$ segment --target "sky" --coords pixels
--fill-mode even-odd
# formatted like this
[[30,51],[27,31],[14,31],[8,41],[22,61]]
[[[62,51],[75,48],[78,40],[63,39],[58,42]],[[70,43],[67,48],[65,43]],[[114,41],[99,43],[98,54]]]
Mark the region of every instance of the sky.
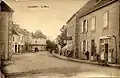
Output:
[[[88,0],[5,0],[8,5],[15,11],[13,14],[13,21],[20,25],[20,27],[26,29],[31,32],[35,32],[37,30],[41,30],[41,32],[42,32],[51,39],[53,39],[57,37],[60,33],[60,29],[63,25],[67,24],[66,23],[74,13],[78,11]],[[37,8],[28,8],[28,6],[40,6]],[[40,7],[45,5],[50,7],[44,8]]]

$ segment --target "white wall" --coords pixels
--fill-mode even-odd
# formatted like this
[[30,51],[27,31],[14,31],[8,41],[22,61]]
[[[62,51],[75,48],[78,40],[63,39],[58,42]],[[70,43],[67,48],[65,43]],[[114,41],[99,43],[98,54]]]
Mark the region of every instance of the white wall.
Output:
[[37,44],[46,44],[46,39],[42,39],[38,38],[38,40],[37,38],[33,38],[31,44],[36,44],[36,40],[37,42]]
[[[13,38],[14,36],[14,42],[12,37],[13,44],[13,48],[11,49],[13,49],[13,53],[15,53],[15,45],[19,46],[18,45],[19,41],[19,35],[15,35],[14,33]],[[18,51],[17,50],[17,52],[18,52]]]
[[[20,36],[19,41],[19,45],[24,45],[24,35],[19,33]],[[23,38],[22,39],[22,37],[23,37]]]

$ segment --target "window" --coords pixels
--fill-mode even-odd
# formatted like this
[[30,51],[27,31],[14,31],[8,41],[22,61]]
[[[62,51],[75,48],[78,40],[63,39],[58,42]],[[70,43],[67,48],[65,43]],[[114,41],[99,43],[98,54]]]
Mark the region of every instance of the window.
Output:
[[87,52],[87,50],[88,42],[84,40],[83,43],[82,47],[83,45],[83,52]]
[[91,56],[94,56],[96,52],[96,49],[95,40],[91,40]]
[[103,15],[103,28],[109,27],[108,26],[108,12],[105,12]]
[[87,32],[88,22],[89,21],[85,20],[82,22],[82,32],[85,33]]
[[13,42],[14,40],[14,35],[13,37]]
[[83,41],[83,52],[87,51],[86,50],[86,41]]
[[94,31],[96,26],[96,17],[92,17],[91,22],[91,30]]

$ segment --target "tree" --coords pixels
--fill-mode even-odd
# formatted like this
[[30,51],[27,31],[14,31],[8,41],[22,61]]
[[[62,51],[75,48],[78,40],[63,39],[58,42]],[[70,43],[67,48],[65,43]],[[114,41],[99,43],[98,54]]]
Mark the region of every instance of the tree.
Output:
[[47,40],[46,43],[47,44],[46,49],[49,50],[47,49],[54,50],[57,48],[57,44],[54,44],[56,43],[49,41],[51,40]]
[[60,47],[63,47],[67,44],[63,42],[65,41],[63,40],[66,40],[67,36],[67,28],[64,24],[61,29],[60,28],[61,34],[57,36],[58,43],[62,46]]

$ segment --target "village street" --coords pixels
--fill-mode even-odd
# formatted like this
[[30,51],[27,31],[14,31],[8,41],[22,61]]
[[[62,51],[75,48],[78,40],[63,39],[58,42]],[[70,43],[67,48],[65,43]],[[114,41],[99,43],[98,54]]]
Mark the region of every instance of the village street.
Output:
[[6,72],[8,76],[8,78],[75,78],[92,77],[99,77],[103,78],[101,77],[112,76],[110,75],[115,76],[120,76],[120,69],[116,69],[107,67],[100,66],[87,64],[74,62],[60,59],[57,58],[47,52],[43,51],[44,52],[34,53],[29,53],[17,55],[13,55],[12,63],[4,68],[7,70]]

